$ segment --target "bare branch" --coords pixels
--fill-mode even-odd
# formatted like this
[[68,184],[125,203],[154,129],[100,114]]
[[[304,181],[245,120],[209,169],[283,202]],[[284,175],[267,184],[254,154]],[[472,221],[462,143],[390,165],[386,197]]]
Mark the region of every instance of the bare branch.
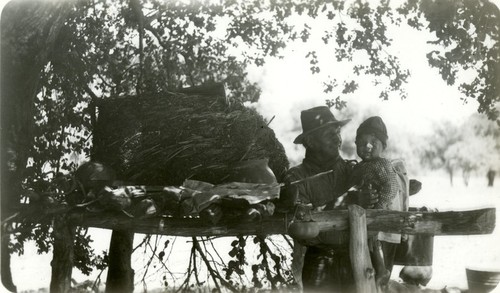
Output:
[[139,0],[130,0],[130,7],[135,14],[138,23],[139,41],[139,76],[137,81],[136,90],[139,95],[142,91],[142,84],[144,71],[143,67],[144,55],[143,45],[144,41],[143,42],[144,36],[144,15],[142,10],[142,6]]
[[141,242],[142,243],[139,243],[134,249],[133,247],[132,253],[133,253],[139,248],[146,243],[150,239],[151,235],[146,235]]
[[154,247],[153,248],[148,240],[147,245],[150,249],[151,249],[152,253],[147,263],[143,276],[141,280],[145,286],[146,284],[146,277],[149,270],[149,268],[153,259],[155,258],[158,245],[157,246],[158,235],[156,235],[156,239]]

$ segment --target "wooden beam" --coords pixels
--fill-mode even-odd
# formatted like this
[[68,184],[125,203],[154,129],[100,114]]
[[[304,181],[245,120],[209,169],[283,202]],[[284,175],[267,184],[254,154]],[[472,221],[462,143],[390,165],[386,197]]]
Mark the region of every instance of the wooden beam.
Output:
[[[223,222],[216,225],[212,225],[198,218],[153,217],[141,219],[128,217],[123,214],[75,212],[71,212],[71,218],[74,223],[82,226],[109,229],[126,229],[136,233],[157,234],[177,236],[226,236],[251,235],[286,234],[288,225],[292,216],[279,214],[259,222],[243,223],[235,221]],[[437,212],[402,212],[382,210],[366,210],[367,228],[370,233],[379,231],[396,233],[442,235],[475,235],[492,233],[495,227],[495,208],[485,208],[476,210]],[[321,231],[343,231],[348,229],[348,210],[334,210],[333,211],[313,212],[312,217],[319,225]]]
[[[149,218],[131,218],[120,212],[113,212],[107,211],[99,213],[86,211],[82,208],[63,206],[51,206],[25,205],[18,211],[17,215],[8,221],[21,222],[26,221],[36,223],[45,222],[49,223],[56,214],[67,214],[69,219],[76,225],[82,226],[108,229],[127,230],[137,233],[169,235],[176,236],[224,236],[286,234],[288,226],[294,214],[277,214],[258,222],[243,223],[236,220],[222,221],[215,226],[197,217],[187,218],[178,218],[163,216],[156,216]],[[496,208],[484,208],[475,210],[436,212],[421,212],[417,211],[403,212],[380,210],[366,210],[367,227],[368,233],[374,233],[379,231],[396,233],[438,235],[470,235],[491,234],[495,228],[496,214]],[[348,231],[348,210],[330,210],[332,211],[311,212],[312,219],[317,222],[321,231]],[[310,220],[307,216],[304,220]]]
[[90,227],[109,229],[128,229],[136,233],[153,234],[190,237],[197,236],[223,236],[256,235],[281,234],[286,233],[286,217],[274,217],[257,222],[243,223],[234,222],[230,223],[221,223],[216,225],[212,225],[208,222],[199,218],[156,217],[140,219],[132,218],[120,215],[104,216],[102,214],[84,213],[73,214],[73,221],[78,225]]
[[[383,210],[366,210],[367,226],[368,231],[373,232],[381,231],[394,233],[417,234],[442,235],[464,235],[491,234],[495,228],[496,214],[496,208],[484,208],[475,210],[459,211],[433,212],[420,212],[416,211],[408,212],[403,212]],[[343,210],[336,210],[313,213],[312,218],[319,223],[320,231],[339,230],[346,230],[348,226],[347,215],[347,211]]]
[[356,205],[350,205],[348,208],[348,213],[350,236],[350,241],[349,245],[351,264],[352,262],[353,275],[355,282],[356,292],[361,293],[377,293],[377,287],[375,281],[375,271],[371,262],[368,246],[366,219],[366,214],[364,209]]

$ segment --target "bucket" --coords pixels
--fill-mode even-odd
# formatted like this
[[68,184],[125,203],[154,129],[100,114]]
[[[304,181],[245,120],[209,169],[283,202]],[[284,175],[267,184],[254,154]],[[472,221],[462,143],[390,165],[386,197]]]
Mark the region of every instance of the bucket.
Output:
[[500,270],[483,270],[468,268],[466,268],[466,274],[468,283],[469,291],[471,293],[485,293],[490,292],[497,287],[500,280]]
[[294,238],[301,239],[305,240],[315,238],[319,233],[320,232],[318,223],[314,221],[298,221],[290,224],[287,231],[290,236]]

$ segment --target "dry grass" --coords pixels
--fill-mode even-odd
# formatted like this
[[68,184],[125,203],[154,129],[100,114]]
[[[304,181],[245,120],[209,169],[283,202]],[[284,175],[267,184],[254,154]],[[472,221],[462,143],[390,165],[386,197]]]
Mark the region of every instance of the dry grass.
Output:
[[186,179],[194,179],[217,184],[222,182],[227,175],[227,166],[239,160],[269,158],[269,164],[279,181],[288,167],[288,163],[283,146],[276,138],[273,130],[268,127],[264,118],[255,111],[240,104],[228,104],[225,98],[194,95],[168,93],[143,96],[135,96],[105,100],[100,103],[98,109],[98,121],[94,131],[94,148],[93,159],[106,163],[116,170],[119,178],[136,184],[155,185],[180,185]]

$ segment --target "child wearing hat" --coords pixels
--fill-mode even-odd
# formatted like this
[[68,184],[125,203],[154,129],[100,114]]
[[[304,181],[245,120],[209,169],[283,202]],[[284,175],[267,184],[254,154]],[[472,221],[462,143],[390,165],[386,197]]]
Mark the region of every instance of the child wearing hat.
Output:
[[[401,211],[404,209],[401,197],[399,194],[399,185],[396,173],[390,160],[382,157],[382,153],[386,149],[388,137],[386,126],[381,118],[377,116],[373,116],[362,122],[357,130],[355,142],[358,156],[363,160],[355,166],[351,178],[351,185],[360,189],[367,188],[374,188],[379,194],[379,200],[374,209],[398,210]],[[389,279],[397,243],[401,242],[401,235],[397,234],[380,232],[378,235],[370,240],[373,250],[372,256],[377,274],[377,279],[381,279],[382,284]]]

